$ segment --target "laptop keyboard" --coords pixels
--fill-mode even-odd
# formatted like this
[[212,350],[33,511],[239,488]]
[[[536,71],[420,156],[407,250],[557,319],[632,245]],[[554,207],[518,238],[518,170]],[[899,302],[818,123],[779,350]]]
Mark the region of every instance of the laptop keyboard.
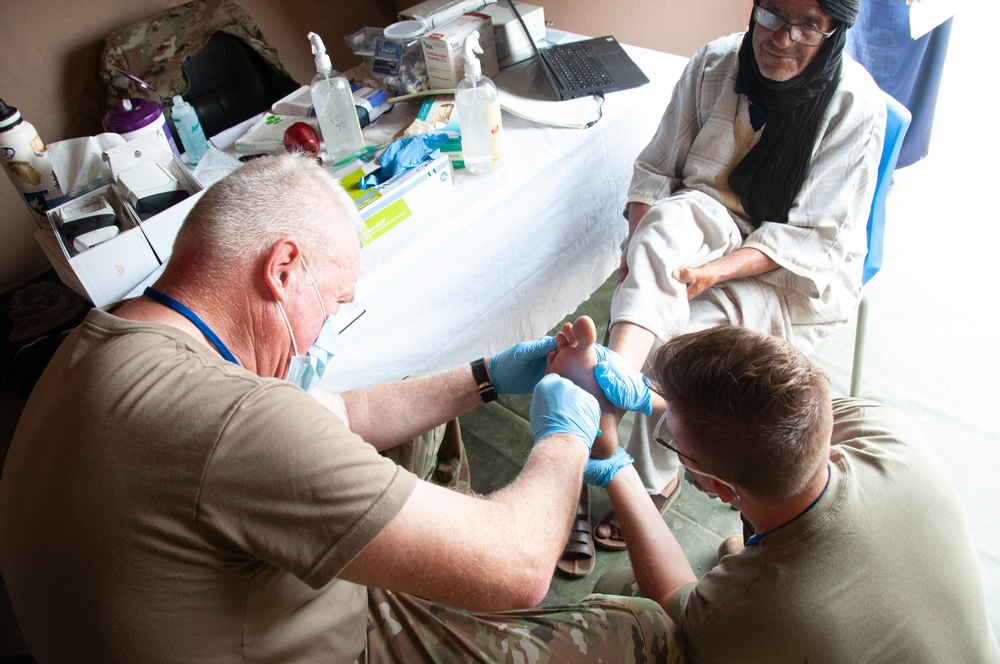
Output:
[[577,48],[572,43],[553,47],[543,51],[546,60],[555,74],[565,86],[571,89],[582,89],[593,88],[610,85],[612,80],[599,63],[595,62],[586,49],[582,48]]

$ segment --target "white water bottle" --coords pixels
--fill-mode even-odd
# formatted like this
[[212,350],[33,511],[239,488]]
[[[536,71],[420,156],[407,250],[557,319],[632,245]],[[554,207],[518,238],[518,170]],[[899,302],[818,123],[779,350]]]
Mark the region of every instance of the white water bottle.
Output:
[[474,174],[488,173],[503,164],[505,154],[501,110],[497,88],[489,78],[482,75],[480,62],[474,54],[483,52],[479,44],[479,32],[474,30],[467,38],[464,46],[465,68],[465,78],[457,85],[455,95],[461,138],[463,158],[466,170]]
[[45,146],[33,125],[22,117],[18,109],[9,106],[0,98],[0,151],[5,170],[14,186],[21,194],[39,226],[43,228],[49,227],[46,217],[47,202],[63,195],[61,189]]
[[313,105],[329,160],[333,162],[348,158],[362,150],[365,144],[350,84],[346,77],[334,70],[321,38],[315,33],[311,32],[307,34],[311,45],[317,72],[311,83],[310,88]]
[[195,109],[178,94],[173,99],[171,118],[184,147],[190,167],[194,168],[208,149],[208,143]]

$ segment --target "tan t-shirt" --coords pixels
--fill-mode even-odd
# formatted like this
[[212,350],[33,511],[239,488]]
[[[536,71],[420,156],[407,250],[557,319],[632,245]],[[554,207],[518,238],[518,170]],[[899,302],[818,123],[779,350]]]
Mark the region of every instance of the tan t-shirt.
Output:
[[149,662],[337,662],[353,660],[364,647],[367,599],[363,588],[335,577],[385,526],[410,495],[417,479],[381,456],[302,390],[282,380],[261,378],[214,355],[185,334],[161,325],[133,323],[95,309],[58,351],[27,404],[12,443],[0,482],[0,564],[22,630],[39,661]]
[[683,587],[674,597],[670,613],[680,629],[688,658],[693,662],[830,663],[1000,663],[1000,651],[989,624],[980,567],[955,489],[914,425],[891,408],[859,399],[835,399],[829,484],[817,503],[803,515],[736,554],[727,556],[698,583]]

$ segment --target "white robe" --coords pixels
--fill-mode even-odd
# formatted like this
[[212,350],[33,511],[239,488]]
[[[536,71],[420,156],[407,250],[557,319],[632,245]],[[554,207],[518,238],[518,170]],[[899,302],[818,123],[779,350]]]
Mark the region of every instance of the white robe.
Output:
[[[842,325],[856,308],[867,245],[866,231],[883,143],[886,113],[883,94],[862,67],[845,55],[840,82],[821,120],[808,174],[789,212],[787,223],[764,222],[756,230],[746,219],[726,207],[716,183],[730,170],[739,148],[734,129],[737,121],[749,125],[747,98],[734,92],[741,33],[711,42],[693,56],[677,84],[656,134],[637,159],[628,200],[652,206],[624,249],[630,273],[613,294],[610,323],[632,322],[655,333],[654,351],[672,336],[730,322],[784,338],[808,354],[823,336]],[[780,266],[760,276],[734,279],[715,286],[688,302],[684,285],[669,276],[674,269],[705,264],[742,247],[758,249]],[[652,423],[638,416],[629,447],[649,492],[658,492],[677,472],[677,457],[657,446],[650,449]]]

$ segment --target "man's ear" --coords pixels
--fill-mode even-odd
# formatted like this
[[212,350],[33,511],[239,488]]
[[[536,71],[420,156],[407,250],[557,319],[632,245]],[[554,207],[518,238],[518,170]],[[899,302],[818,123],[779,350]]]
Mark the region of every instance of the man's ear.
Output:
[[707,478],[711,483],[712,490],[719,496],[719,499],[723,502],[731,504],[736,494],[725,484],[711,478]]
[[277,301],[284,301],[289,288],[297,277],[302,271],[297,269],[302,256],[301,250],[297,242],[291,238],[282,238],[273,244],[265,255],[262,267],[262,275],[265,286]]

